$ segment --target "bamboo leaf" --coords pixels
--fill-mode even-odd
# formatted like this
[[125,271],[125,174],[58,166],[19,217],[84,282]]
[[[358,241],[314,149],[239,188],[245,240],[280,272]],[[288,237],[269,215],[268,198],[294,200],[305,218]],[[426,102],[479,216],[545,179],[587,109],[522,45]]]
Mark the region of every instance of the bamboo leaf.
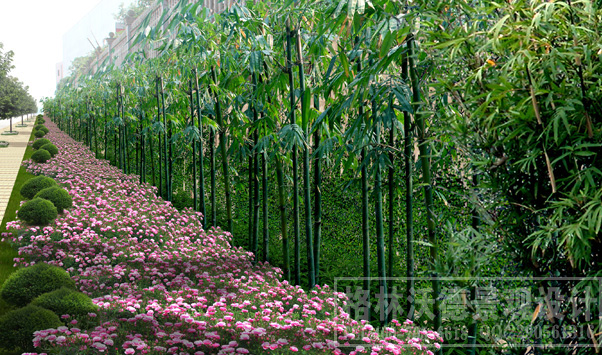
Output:
[[339,16],[342,11],[343,7],[347,4],[348,0],[339,0],[339,2],[334,12],[334,16],[335,18]]
[[389,32],[387,31],[386,35],[385,35],[382,43],[380,48],[379,57],[381,58],[385,57],[388,53],[392,46],[396,37],[395,33]]
[[353,17],[357,9],[358,1],[359,0],[348,0],[348,17]]

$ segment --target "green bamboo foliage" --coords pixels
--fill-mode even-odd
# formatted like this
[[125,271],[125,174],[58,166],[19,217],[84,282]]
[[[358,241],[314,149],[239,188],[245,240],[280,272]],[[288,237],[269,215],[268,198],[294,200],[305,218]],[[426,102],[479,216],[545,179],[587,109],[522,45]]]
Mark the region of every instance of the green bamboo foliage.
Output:
[[424,188],[424,192],[427,221],[428,237],[430,245],[430,257],[433,270],[432,275],[433,299],[434,329],[439,330],[441,326],[440,299],[439,300],[440,288],[440,284],[438,279],[438,275],[434,268],[438,259],[438,241],[436,237],[435,226],[435,219],[433,203],[431,179],[431,165],[429,157],[429,143],[426,138],[426,134],[425,121],[421,111],[422,102],[417,74],[416,73],[415,60],[416,56],[414,39],[412,38],[408,41],[409,53],[409,68],[413,94],[414,116],[416,124],[418,136],[418,142],[422,167],[422,173]]
[[[227,231],[232,232],[233,228],[232,209],[229,168],[227,156],[227,150],[228,138],[222,117],[221,105],[217,90],[212,89],[215,101],[215,110],[217,121],[220,131],[220,149],[222,161],[222,167],[224,179],[226,203],[227,223]],[[212,66],[211,70],[213,83],[217,86],[218,85],[216,69]]]

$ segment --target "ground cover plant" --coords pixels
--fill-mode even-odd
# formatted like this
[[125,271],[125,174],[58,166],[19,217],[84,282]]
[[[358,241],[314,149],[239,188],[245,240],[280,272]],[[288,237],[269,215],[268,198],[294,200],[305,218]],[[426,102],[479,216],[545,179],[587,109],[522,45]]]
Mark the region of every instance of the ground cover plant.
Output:
[[137,177],[124,174],[106,161],[96,159],[93,153],[48,121],[49,137],[59,149],[57,156],[46,165],[25,161],[28,170],[35,174],[51,177],[73,197],[73,207],[48,227],[23,227],[19,221],[9,223],[10,232],[5,237],[20,251],[15,263],[24,266],[45,262],[65,268],[76,284],[76,288],[93,299],[99,311],[81,316],[70,314],[60,315],[65,326],[37,331],[33,342],[38,352],[66,354],[78,349],[78,353],[132,354],[137,353],[285,353],[361,353],[370,346],[382,353],[399,353],[404,349],[413,353],[431,354],[439,346],[437,332],[419,329],[410,322],[392,321],[381,336],[369,323],[351,320],[344,307],[346,296],[327,287],[318,287],[308,292],[281,279],[282,270],[263,263],[252,265],[252,254],[231,245],[232,235],[217,228],[202,230],[202,215],[189,209],[180,212],[155,194],[157,188],[139,183]]

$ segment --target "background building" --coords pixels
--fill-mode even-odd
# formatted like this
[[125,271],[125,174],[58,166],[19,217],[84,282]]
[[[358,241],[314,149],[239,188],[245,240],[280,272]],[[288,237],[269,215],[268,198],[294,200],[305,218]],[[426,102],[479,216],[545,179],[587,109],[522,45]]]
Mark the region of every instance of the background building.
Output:
[[[126,7],[136,1],[134,0],[100,0],[96,6],[63,36],[63,57],[61,75],[57,75],[57,83],[64,77],[71,74],[69,69],[72,63],[75,58],[88,55],[93,51],[96,46],[102,46],[105,37],[111,32],[116,32],[120,29],[124,30],[125,24],[116,25],[115,15],[119,10],[119,6],[123,3]],[[57,64],[57,73],[58,69],[59,64]]]

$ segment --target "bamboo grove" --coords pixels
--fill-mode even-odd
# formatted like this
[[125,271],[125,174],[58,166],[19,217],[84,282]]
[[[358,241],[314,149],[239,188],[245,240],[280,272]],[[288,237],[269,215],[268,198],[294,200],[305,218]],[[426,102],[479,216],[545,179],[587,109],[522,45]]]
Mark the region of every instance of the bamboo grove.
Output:
[[[416,47],[411,29],[412,20],[401,15],[402,8],[393,4],[367,10],[363,1],[349,8],[347,4],[289,3],[278,9],[269,8],[268,4],[236,5],[214,18],[198,5],[183,1],[163,32],[156,29],[135,39],[147,48],[157,41],[163,42],[159,57],[146,60],[142,52],[130,54],[129,65],[119,68],[110,67],[62,91],[46,108],[64,130],[125,172],[140,175],[140,181],[154,184],[165,200],[173,200],[175,185],[192,182],[193,208],[206,215],[206,228],[217,226],[217,180],[221,177],[225,206],[225,229],[233,232],[231,161],[247,161],[248,179],[248,249],[253,252],[257,261],[269,261],[268,184],[275,184],[278,189],[277,209],[279,214],[285,277],[295,283],[312,287],[319,281],[322,241],[322,171],[339,165],[342,173],[360,179],[365,288],[369,288],[371,272],[370,241],[376,240],[377,272],[384,290],[388,289],[385,279],[394,266],[395,244],[393,216],[385,218],[383,196],[388,196],[391,215],[396,194],[394,159],[404,159],[409,181],[412,174],[413,135],[411,117],[415,118],[421,154],[427,155],[424,119],[411,113],[421,111],[421,97],[415,61]],[[432,204],[427,158],[424,179],[427,205]],[[287,213],[289,193],[292,200],[292,236]],[[370,236],[370,213],[375,213],[376,236]],[[336,22],[328,24],[317,20],[321,11]],[[192,172],[191,176],[183,176],[173,164],[186,163],[181,172]],[[409,153],[405,157],[397,150],[403,140]],[[408,242],[413,242],[411,217],[407,231]],[[436,249],[434,226],[431,222],[430,241]],[[369,183],[373,184],[374,204],[370,204]],[[306,270],[301,270],[301,255],[306,255]],[[271,182],[269,171],[275,168],[277,180]],[[186,156],[180,160],[182,146],[186,147]],[[287,177],[292,181],[292,189],[288,192]],[[405,68],[404,77],[398,74],[401,67]],[[293,245],[293,254],[289,256],[289,244]],[[404,129],[401,116],[408,121]],[[173,40],[165,39],[174,32]]]
[[[586,136],[576,150],[600,149],[591,139],[600,135],[593,91],[570,93],[582,98],[558,118],[553,99],[546,98],[546,109],[536,100],[551,92],[578,88],[545,79],[552,64],[564,61],[569,55],[555,57],[544,42],[529,47],[533,33],[551,39],[553,31],[532,19],[551,22],[569,15],[586,21],[589,11],[599,15],[600,10],[589,2],[578,9],[536,1],[501,4],[453,2],[329,1],[240,2],[214,16],[199,4],[182,0],[171,13],[164,13],[162,26],[148,27],[133,40],[146,50],[129,54],[121,68],[111,65],[58,91],[55,98],[44,102],[44,111],[58,123],[59,127],[125,172],[138,175],[141,182],[155,185],[160,196],[175,203],[183,196],[192,196],[190,206],[204,215],[204,228],[221,227],[234,233],[236,239],[253,254],[256,262],[277,262],[289,282],[311,288],[331,279],[338,260],[326,259],[332,231],[325,227],[328,201],[339,198],[357,216],[359,229],[353,231],[361,243],[354,251],[361,259],[362,289],[385,296],[403,285],[404,300],[400,305],[411,319],[414,315],[414,276],[429,276],[434,330],[442,326],[439,276],[480,276],[492,270],[488,265],[506,246],[521,264],[530,260],[529,250],[543,246],[563,218],[544,208],[559,200],[556,190],[571,191],[578,180],[570,159],[588,159],[584,166],[592,167],[592,153],[561,156],[561,151],[578,143],[559,140],[559,126]],[[533,176],[550,200],[526,203],[530,192],[515,189]],[[541,129],[546,138],[522,131],[524,121],[542,125],[543,114],[555,118],[554,128]],[[585,39],[574,24],[557,29],[569,37],[598,44],[596,36]],[[594,88],[595,66],[580,74],[585,87]],[[555,223],[539,229],[533,227],[534,220],[556,215]],[[473,346],[477,337],[476,317],[466,325]],[[555,180],[552,166],[563,166],[571,177]],[[502,235],[529,235],[533,244],[523,243]],[[579,78],[578,70],[566,64],[567,72],[554,75]],[[459,182],[452,188],[446,186],[444,177],[456,174]],[[502,145],[512,145],[517,153],[510,161]],[[566,53],[574,50],[568,40],[555,46]],[[368,315],[385,325],[389,319],[385,316]],[[569,113],[586,121],[566,122]],[[386,278],[405,275],[404,284]],[[532,267],[522,267],[521,272],[532,273]],[[474,284],[468,298],[475,300]],[[499,36],[508,37],[506,48]],[[556,100],[558,107],[570,104]],[[531,92],[520,92],[531,84]],[[525,142],[514,141],[526,135]]]

